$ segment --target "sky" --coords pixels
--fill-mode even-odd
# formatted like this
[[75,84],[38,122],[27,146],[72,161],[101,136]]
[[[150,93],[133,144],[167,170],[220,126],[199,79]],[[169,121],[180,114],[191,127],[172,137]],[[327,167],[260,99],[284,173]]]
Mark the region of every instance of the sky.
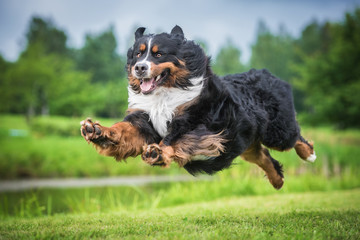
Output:
[[7,61],[15,61],[26,45],[25,35],[31,16],[39,16],[52,19],[58,27],[68,35],[68,46],[78,48],[82,47],[87,33],[96,34],[106,30],[112,25],[118,41],[118,52],[124,55],[129,46],[134,29],[141,26],[147,28],[146,33],[169,32],[176,25],[181,26],[187,39],[193,39],[205,41],[208,46],[208,54],[215,56],[220,47],[230,39],[242,52],[242,61],[248,61],[251,55],[251,45],[256,39],[257,26],[260,20],[265,21],[272,32],[277,33],[282,24],[293,37],[298,37],[305,26],[315,19],[320,22],[327,21],[343,21],[345,11],[353,11],[356,7],[360,7],[360,0],[252,0],[245,1],[239,0],[126,0],[5,0],[0,0],[0,53]]

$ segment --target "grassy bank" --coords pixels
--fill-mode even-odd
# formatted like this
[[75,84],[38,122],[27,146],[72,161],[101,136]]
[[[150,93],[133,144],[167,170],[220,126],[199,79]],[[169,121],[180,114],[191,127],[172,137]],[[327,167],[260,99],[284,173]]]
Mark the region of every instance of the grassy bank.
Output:
[[[100,156],[93,147],[88,145],[81,137],[79,131],[79,122],[82,118],[69,118],[57,117],[35,118],[28,125],[23,116],[0,116],[0,143],[1,147],[0,156],[0,179],[29,178],[64,177],[88,177],[127,175],[172,174],[186,174],[186,172],[175,165],[168,169],[164,169],[156,167],[150,167],[142,162],[140,158],[128,159],[127,163],[117,163],[113,158]],[[360,154],[360,130],[337,131],[327,128],[303,128],[303,135],[307,138],[315,141],[315,148],[318,158],[315,164],[304,164],[298,157],[294,151],[283,153],[272,151],[273,156],[283,163],[286,176],[306,173],[319,174],[329,177],[356,174],[360,169],[358,158]],[[238,170],[228,174],[240,176],[248,175],[255,167],[238,159],[235,163],[240,166],[233,166]],[[109,126],[119,120],[113,119],[99,119],[104,125]]]
[[319,192],[296,194],[278,194],[266,196],[224,198],[214,201],[187,204],[175,207],[150,210],[135,210],[127,209],[109,213],[70,215],[59,215],[48,217],[42,217],[26,219],[9,219],[0,222],[0,239],[20,239],[24,238],[43,239],[63,238],[68,239],[109,239],[198,239],[360,239],[360,190]]
[[[360,130],[338,131],[325,128],[303,128],[303,134],[306,138],[314,140],[318,160],[312,164],[301,161],[294,151],[280,153],[272,150],[272,155],[284,165],[285,183],[280,191],[274,190],[259,168],[240,159],[236,159],[232,167],[219,173],[209,181],[155,184],[139,187],[106,187],[75,189],[38,189],[29,191],[0,193],[0,239],[45,238],[119,238],[132,239],[136,238],[157,239],[302,239],[359,239],[360,219],[360,179],[358,175],[360,168],[358,157],[360,153]],[[79,119],[55,117],[34,119],[28,124],[21,116],[0,116],[0,179],[63,177],[87,177],[129,175],[186,174],[174,164],[170,169],[151,167],[143,163],[139,158],[129,159],[127,163],[117,163],[114,159],[101,156],[79,136]],[[99,120],[107,127],[117,120]]]
[[[68,118],[58,117],[36,118],[32,120],[30,124],[27,124],[24,117],[18,116],[1,116],[0,121],[2,124],[0,128],[0,143],[1,147],[0,156],[0,179],[29,178],[64,177],[91,177],[102,176],[135,175],[174,174],[184,173],[184,171],[176,167],[167,170],[160,168],[152,168],[142,162],[140,158],[128,158],[127,163],[121,162],[116,162],[113,158],[109,157],[100,156],[92,145],[88,145],[84,139],[80,136],[80,118]],[[110,126],[119,120],[111,119],[99,119],[106,126]]]
[[211,201],[227,197],[236,197],[260,195],[283,194],[320,191],[327,192],[344,189],[354,189],[360,186],[360,179],[354,175],[339,177],[325,178],[322,176],[307,174],[296,176],[290,176],[285,179],[285,185],[280,191],[276,191],[268,182],[259,170],[259,173],[253,176],[249,175],[241,176],[231,176],[226,172],[222,173],[208,181],[184,182],[179,182],[156,184],[151,184],[146,186],[128,187],[123,186],[115,187],[94,187],[62,189],[41,189],[19,192],[14,192],[0,193],[0,220],[15,217],[29,218],[43,216],[52,216],[60,213],[64,214],[85,213],[107,213],[125,210],[134,210],[156,209],[206,201]]

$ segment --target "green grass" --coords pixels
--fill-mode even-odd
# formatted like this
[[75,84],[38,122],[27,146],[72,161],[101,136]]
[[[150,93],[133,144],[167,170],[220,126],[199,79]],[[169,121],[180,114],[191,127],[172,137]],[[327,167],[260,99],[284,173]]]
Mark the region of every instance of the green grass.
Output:
[[293,194],[276,194],[265,196],[260,196],[224,198],[213,201],[187,204],[174,207],[135,211],[130,209],[107,213],[68,215],[60,215],[27,219],[11,218],[0,222],[0,239],[56,239],[60,238],[71,239],[202,239],[360,239],[360,189],[355,190]]
[[225,172],[221,173],[212,179],[207,181],[153,184],[145,186],[135,187],[127,187],[123,186],[115,187],[99,187],[64,189],[41,189],[19,192],[9,192],[0,194],[0,220],[10,218],[14,216],[28,218],[34,217],[55,215],[61,213],[106,213],[128,209],[136,210],[153,209],[157,209],[185,204],[207,201],[211,201],[225,197],[238,197],[256,195],[286,194],[290,193],[322,191],[326,192],[344,189],[353,189],[360,186],[360,179],[354,175],[339,177],[334,177],[327,179],[322,176],[306,174],[299,176],[290,176],[285,179],[285,185],[280,191],[276,191],[267,180],[260,171],[257,174],[244,176],[232,176]]
[[47,137],[35,137],[13,138],[4,139],[0,140],[1,147],[0,158],[0,178],[4,179],[25,178],[66,177],[90,177],[105,176],[128,175],[160,174],[179,173],[185,172],[174,166],[170,171],[162,168],[152,168],[147,165],[139,158],[131,158],[127,159],[127,163],[121,162],[116,162],[114,158],[102,156],[98,154],[93,146],[87,144],[81,137],[69,137],[49,136]]
[[[80,136],[80,118],[49,117],[36,119],[32,120],[32,125],[27,125],[24,117],[7,115],[8,116],[0,116],[0,120],[3,124],[0,128],[0,179],[31,178],[68,177],[90,177],[128,175],[143,175],[166,174],[180,174],[185,172],[176,166],[170,169],[156,168],[152,168],[142,162],[140,158],[129,158],[126,163],[119,163],[110,157],[105,157],[98,154],[92,145],[88,145],[84,139]],[[13,137],[9,136],[11,129],[24,130],[28,135]],[[99,120],[107,126],[111,126],[117,120],[104,120]],[[66,129],[70,129],[68,137],[64,133]]]
[[[280,153],[272,150],[272,155],[284,165],[285,183],[280,191],[274,190],[259,168],[240,159],[236,159],[231,168],[219,173],[210,181],[155,184],[139,187],[113,187],[70,189],[40,189],[22,192],[12,192],[0,193],[0,239],[20,239],[27,238],[48,239],[57,238],[85,239],[92,238],[139,239],[308,239],[360,239],[360,180],[359,176],[360,130],[338,131],[324,127],[322,128],[303,128],[303,134],[307,139],[315,141],[315,148],[318,158],[314,164],[305,163],[299,159],[294,151]],[[185,174],[184,170],[178,168],[175,164],[169,169],[150,167],[137,158],[128,160],[128,163],[117,163],[114,159],[101,156],[79,136],[79,118],[50,117],[33,119],[29,126],[23,117],[8,115],[0,117],[0,179],[59,177],[89,177],[126,175]],[[109,126],[118,120],[100,120],[104,125]],[[12,133],[11,129],[21,130]]]
[[[91,145],[88,145],[80,135],[79,128],[79,122],[82,118],[49,117],[34,118],[29,126],[23,116],[6,115],[0,117],[0,143],[1,147],[0,156],[0,179],[31,178],[64,177],[90,177],[128,175],[187,174],[184,170],[178,168],[175,163],[170,169],[164,169],[157,167],[150,167],[138,158],[131,158],[125,163],[118,163],[111,157],[100,156]],[[315,148],[318,158],[315,164],[304,164],[293,151],[281,153],[272,150],[272,155],[278,160],[283,163],[286,176],[305,173],[320,174],[326,177],[339,176],[345,174],[357,173],[360,169],[358,158],[360,154],[360,130],[338,131],[323,127],[325,128],[303,128],[303,135],[307,138],[315,141]],[[243,164],[242,160],[236,160],[241,166],[235,168],[239,171],[230,173],[240,176],[248,175],[256,166],[248,168],[249,163]],[[24,130],[27,135],[14,137],[9,136],[11,129],[17,129]],[[104,125],[109,126],[119,120],[113,119],[99,119]]]

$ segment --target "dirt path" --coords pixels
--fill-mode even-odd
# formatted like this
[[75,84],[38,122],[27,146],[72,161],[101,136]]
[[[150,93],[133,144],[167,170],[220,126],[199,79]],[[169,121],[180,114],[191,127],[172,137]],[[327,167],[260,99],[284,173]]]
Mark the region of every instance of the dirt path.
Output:
[[0,192],[15,191],[20,191],[41,188],[74,188],[89,187],[112,186],[139,186],[153,183],[174,182],[187,182],[203,180],[210,180],[212,177],[204,176],[198,177],[194,177],[190,175],[180,175],[176,176],[131,176],[121,177],[99,178],[77,178],[55,179],[40,179],[18,180],[12,180],[0,181]]

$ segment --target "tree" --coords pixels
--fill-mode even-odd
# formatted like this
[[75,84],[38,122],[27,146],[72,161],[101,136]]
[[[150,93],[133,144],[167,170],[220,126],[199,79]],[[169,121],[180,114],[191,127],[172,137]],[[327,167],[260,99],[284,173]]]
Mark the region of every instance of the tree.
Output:
[[224,75],[238,73],[242,72],[246,70],[246,68],[241,62],[241,52],[229,38],[226,43],[220,50],[216,57],[215,62],[213,69],[216,74],[220,75]]
[[280,33],[277,35],[272,34],[264,22],[260,21],[258,25],[258,30],[256,42],[252,46],[252,53],[250,61],[250,66],[257,69],[266,68],[275,75],[284,80],[289,82],[293,75],[291,66],[294,55],[293,44],[293,38],[289,35],[284,27],[280,27]]
[[[340,23],[326,23],[319,27],[319,31],[314,32],[318,34],[316,42],[321,44],[318,50],[308,51],[308,47],[303,49],[302,59],[303,63],[298,69],[299,75],[300,76],[297,80],[297,85],[303,88],[304,92],[311,93],[307,97],[307,103],[314,114],[313,116],[317,121],[335,124],[340,128],[353,127],[360,127],[360,97],[359,93],[360,88],[360,10],[359,8],[352,13],[346,13],[345,20]],[[303,34],[304,41],[307,35],[305,31]]]
[[28,118],[36,114],[46,115],[51,114],[71,116],[88,115],[95,114],[108,117],[120,117],[124,112],[127,105],[127,83],[125,79],[124,59],[115,52],[117,44],[112,28],[96,36],[88,35],[85,46],[81,50],[69,49],[66,44],[67,37],[64,31],[58,29],[51,20],[38,17],[32,17],[26,35],[26,45],[18,60],[14,63],[8,63],[0,56],[0,97],[1,103],[0,111],[5,112],[26,114]]
[[96,35],[86,34],[86,40],[85,45],[82,49],[78,51],[77,63],[80,70],[90,72],[92,75],[92,83],[105,83],[123,78],[125,77],[125,60],[116,52],[117,44],[115,36],[113,31],[113,27],[110,27],[109,29],[100,34]]
[[321,39],[322,31],[322,26],[315,20],[306,26],[302,32],[301,37],[295,41],[296,48],[301,49],[302,53],[308,55],[314,54],[315,52],[323,50],[321,49],[323,45],[322,41],[327,39]]
[[117,44],[113,27],[110,28],[99,34],[87,34],[85,45],[83,48],[76,52],[77,65],[79,70],[87,72],[91,74],[91,83],[96,90],[92,94],[96,101],[92,102],[92,112],[97,115],[104,117],[121,117],[125,112],[127,104],[127,81],[125,75],[125,58],[116,52]]
[[294,79],[296,76],[296,72],[293,67],[296,67],[296,50],[294,45],[295,39],[289,34],[284,26],[280,26],[278,34],[272,34],[265,22],[261,21],[258,24],[257,38],[256,41],[252,46],[252,53],[250,61],[250,66],[253,68],[260,69],[265,68],[281,79],[292,84],[293,88],[293,92],[295,109],[299,112],[304,111],[304,93],[298,86],[294,84]]
[[8,68],[5,75],[4,85],[6,100],[4,105],[6,110],[13,113],[26,113],[29,115],[34,115],[37,110],[43,109],[43,114],[47,106],[47,102],[39,103],[42,101],[46,101],[44,98],[44,89],[46,84],[51,76],[49,69],[46,63],[44,63],[44,59],[40,53],[42,48],[40,44],[33,44],[35,45],[28,46],[26,50],[26,54],[22,54],[18,61]]
[[27,41],[27,45],[16,65],[11,73],[10,79],[11,77],[13,83],[25,81],[22,86],[28,86],[27,90],[23,91],[28,107],[27,114],[32,115],[39,111],[40,111],[42,115],[49,115],[49,98],[48,87],[51,83],[51,81],[55,81],[56,73],[51,71],[52,62],[48,59],[62,58],[68,57],[69,52],[66,45],[67,36],[64,31],[57,28],[51,19],[45,19],[38,17],[33,17],[30,22],[26,35]]
[[53,54],[42,55],[41,45],[32,45],[27,48],[27,54],[20,57],[18,61],[9,68],[6,72],[4,85],[6,100],[4,106],[5,111],[15,113],[26,113],[28,117],[38,114],[45,115],[52,114],[72,116],[77,116],[82,115],[84,109],[86,109],[88,102],[92,97],[88,93],[93,91],[90,84],[90,75],[86,73],[75,70],[75,63],[69,58]]
[[15,89],[10,89],[8,86],[7,76],[9,68],[13,65],[12,64],[8,62],[0,55],[0,102],[3,104],[0,104],[0,112],[9,112],[10,110],[8,104],[8,96],[10,91],[14,90]]
[[[76,70],[74,61],[70,57],[66,44],[67,37],[63,31],[57,29],[50,21],[36,17],[32,19],[27,32],[27,44],[25,49],[16,62],[12,64],[4,63],[0,58],[0,66],[1,70],[0,77],[2,105],[0,110],[12,113],[20,113],[25,114],[30,117],[36,114],[48,115],[49,114],[74,115],[81,115],[86,108],[89,100],[93,96],[88,93],[93,91],[90,82],[90,75],[86,73]],[[85,102],[84,94],[89,95]],[[4,72],[1,68],[5,68]]]
[[[38,17],[33,17],[29,25],[29,28],[26,35],[27,41],[27,46],[35,45],[37,44],[41,44],[43,48],[44,54],[51,54],[66,55],[69,53],[66,45],[67,37],[64,31],[57,28],[51,19],[45,19]],[[26,49],[23,54],[27,53]]]

